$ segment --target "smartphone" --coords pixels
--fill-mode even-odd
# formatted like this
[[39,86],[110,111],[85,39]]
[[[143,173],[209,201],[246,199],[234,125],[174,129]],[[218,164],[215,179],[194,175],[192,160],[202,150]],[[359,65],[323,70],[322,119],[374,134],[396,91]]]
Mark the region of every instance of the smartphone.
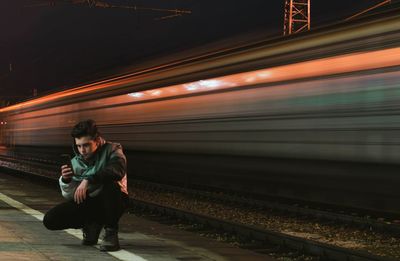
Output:
[[61,156],[60,154],[61,160],[62,165],[68,165],[71,169],[72,164],[71,163],[71,156],[68,154],[62,154]]

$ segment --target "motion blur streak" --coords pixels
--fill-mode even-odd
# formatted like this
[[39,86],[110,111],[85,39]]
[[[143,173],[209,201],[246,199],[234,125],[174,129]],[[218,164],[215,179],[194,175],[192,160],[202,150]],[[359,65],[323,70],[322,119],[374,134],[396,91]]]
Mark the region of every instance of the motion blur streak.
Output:
[[278,82],[330,75],[374,69],[389,67],[400,65],[400,48],[391,48],[393,49],[382,50],[336,57],[321,59],[294,64],[230,75],[211,79],[204,80],[152,90],[145,92],[130,93],[128,95],[137,100],[148,100],[158,98],[164,98],[173,96],[184,95],[188,93],[204,92],[219,89],[223,89],[252,85]]
[[[321,59],[282,66],[237,74],[178,85],[151,90],[144,92],[128,94],[133,98],[144,100],[185,94],[186,93],[199,92],[236,87],[252,84],[252,85],[259,84],[322,76],[388,67],[400,65],[400,47],[388,49],[368,52]],[[134,83],[130,78],[109,83],[91,86],[84,86],[64,91],[33,100],[21,103],[1,109],[0,112],[10,111],[33,105],[36,105],[78,94],[108,88],[113,85],[120,84]]]

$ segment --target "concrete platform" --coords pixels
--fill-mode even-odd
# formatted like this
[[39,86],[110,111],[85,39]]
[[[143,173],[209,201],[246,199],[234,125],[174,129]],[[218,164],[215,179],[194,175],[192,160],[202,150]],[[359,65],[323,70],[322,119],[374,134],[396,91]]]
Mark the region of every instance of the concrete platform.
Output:
[[181,260],[235,260],[240,261],[257,260],[273,260],[272,258],[201,236],[152,221],[147,220],[127,213],[122,217],[120,224],[120,241],[122,250],[115,252],[100,252],[97,246],[82,246],[80,243],[82,235],[80,230],[72,229],[60,231],[49,231],[42,224],[43,214],[50,208],[63,200],[59,192],[54,188],[7,174],[0,173],[0,260],[27,260],[31,261],[50,260],[131,260],[135,261],[150,260],[158,261]]

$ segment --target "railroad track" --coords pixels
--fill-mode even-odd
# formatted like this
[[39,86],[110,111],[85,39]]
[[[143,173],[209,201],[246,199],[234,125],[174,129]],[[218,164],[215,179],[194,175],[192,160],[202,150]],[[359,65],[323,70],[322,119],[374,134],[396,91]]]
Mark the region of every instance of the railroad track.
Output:
[[262,229],[228,221],[204,215],[196,214],[178,209],[138,200],[130,198],[130,201],[133,206],[157,212],[162,215],[167,215],[197,223],[200,223],[211,227],[229,232],[248,239],[284,247],[310,255],[318,256],[323,260],[348,261],[394,261],[395,259],[372,255],[354,250],[347,249],[305,239],[270,230]]
[[[280,247],[292,249],[301,253],[317,256],[323,260],[343,260],[350,261],[355,260],[359,261],[370,260],[383,261],[396,260],[394,259],[374,255],[364,252],[335,246],[270,230],[246,225],[225,220],[210,216],[190,212],[184,210],[131,198],[131,206],[137,209],[149,210],[160,214],[190,221],[191,222],[203,224],[211,227],[215,229],[226,231],[247,239],[267,244],[272,244]],[[381,223],[371,220],[360,219],[355,217],[318,210],[306,209],[294,206],[284,206],[280,204],[251,200],[233,196],[221,195],[214,194],[216,193],[196,191],[191,189],[139,181],[137,183],[143,186],[150,186],[162,190],[179,191],[180,193],[193,194],[215,200],[215,199],[226,202],[232,202],[249,206],[260,206],[279,210],[280,211],[289,211],[294,214],[307,215],[342,222],[347,222],[361,226],[370,226],[376,229],[393,233],[398,233],[399,229],[398,225]],[[13,168],[20,174],[27,174],[31,176],[37,176],[41,179],[56,181],[57,177],[51,173],[53,169],[56,170],[56,166],[51,167],[51,162],[30,161],[29,159],[20,159],[1,156],[0,161],[11,163],[7,166],[0,164],[4,167],[13,169],[12,166],[31,164],[32,168],[26,171],[27,168]],[[44,175],[36,173],[35,168],[45,167],[48,173]]]
[[222,203],[235,204],[250,208],[263,209],[271,211],[278,211],[285,214],[290,214],[294,215],[312,217],[317,219],[342,223],[363,229],[367,229],[391,234],[395,236],[400,236],[400,225],[393,223],[393,220],[379,221],[369,216],[362,216],[354,213],[350,214],[334,213],[336,212],[298,206],[293,204],[288,204],[256,199],[249,197],[245,197],[237,195],[232,195],[225,193],[222,194],[208,191],[198,190],[190,188],[185,188],[145,181],[134,181],[135,185],[138,185],[153,190],[176,192],[188,195],[193,195],[213,201],[217,201]]

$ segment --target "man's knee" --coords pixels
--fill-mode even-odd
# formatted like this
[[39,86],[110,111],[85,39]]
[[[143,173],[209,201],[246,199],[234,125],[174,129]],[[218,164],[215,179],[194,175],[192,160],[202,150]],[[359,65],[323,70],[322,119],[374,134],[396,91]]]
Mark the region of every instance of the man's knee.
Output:
[[50,230],[57,230],[59,229],[57,225],[57,221],[56,219],[52,213],[51,209],[50,211],[49,211],[45,214],[43,219],[43,223],[46,228]]
[[109,182],[104,184],[103,183],[103,187],[102,192],[105,193],[111,193],[115,194],[120,193],[120,188],[118,184],[114,182]]

